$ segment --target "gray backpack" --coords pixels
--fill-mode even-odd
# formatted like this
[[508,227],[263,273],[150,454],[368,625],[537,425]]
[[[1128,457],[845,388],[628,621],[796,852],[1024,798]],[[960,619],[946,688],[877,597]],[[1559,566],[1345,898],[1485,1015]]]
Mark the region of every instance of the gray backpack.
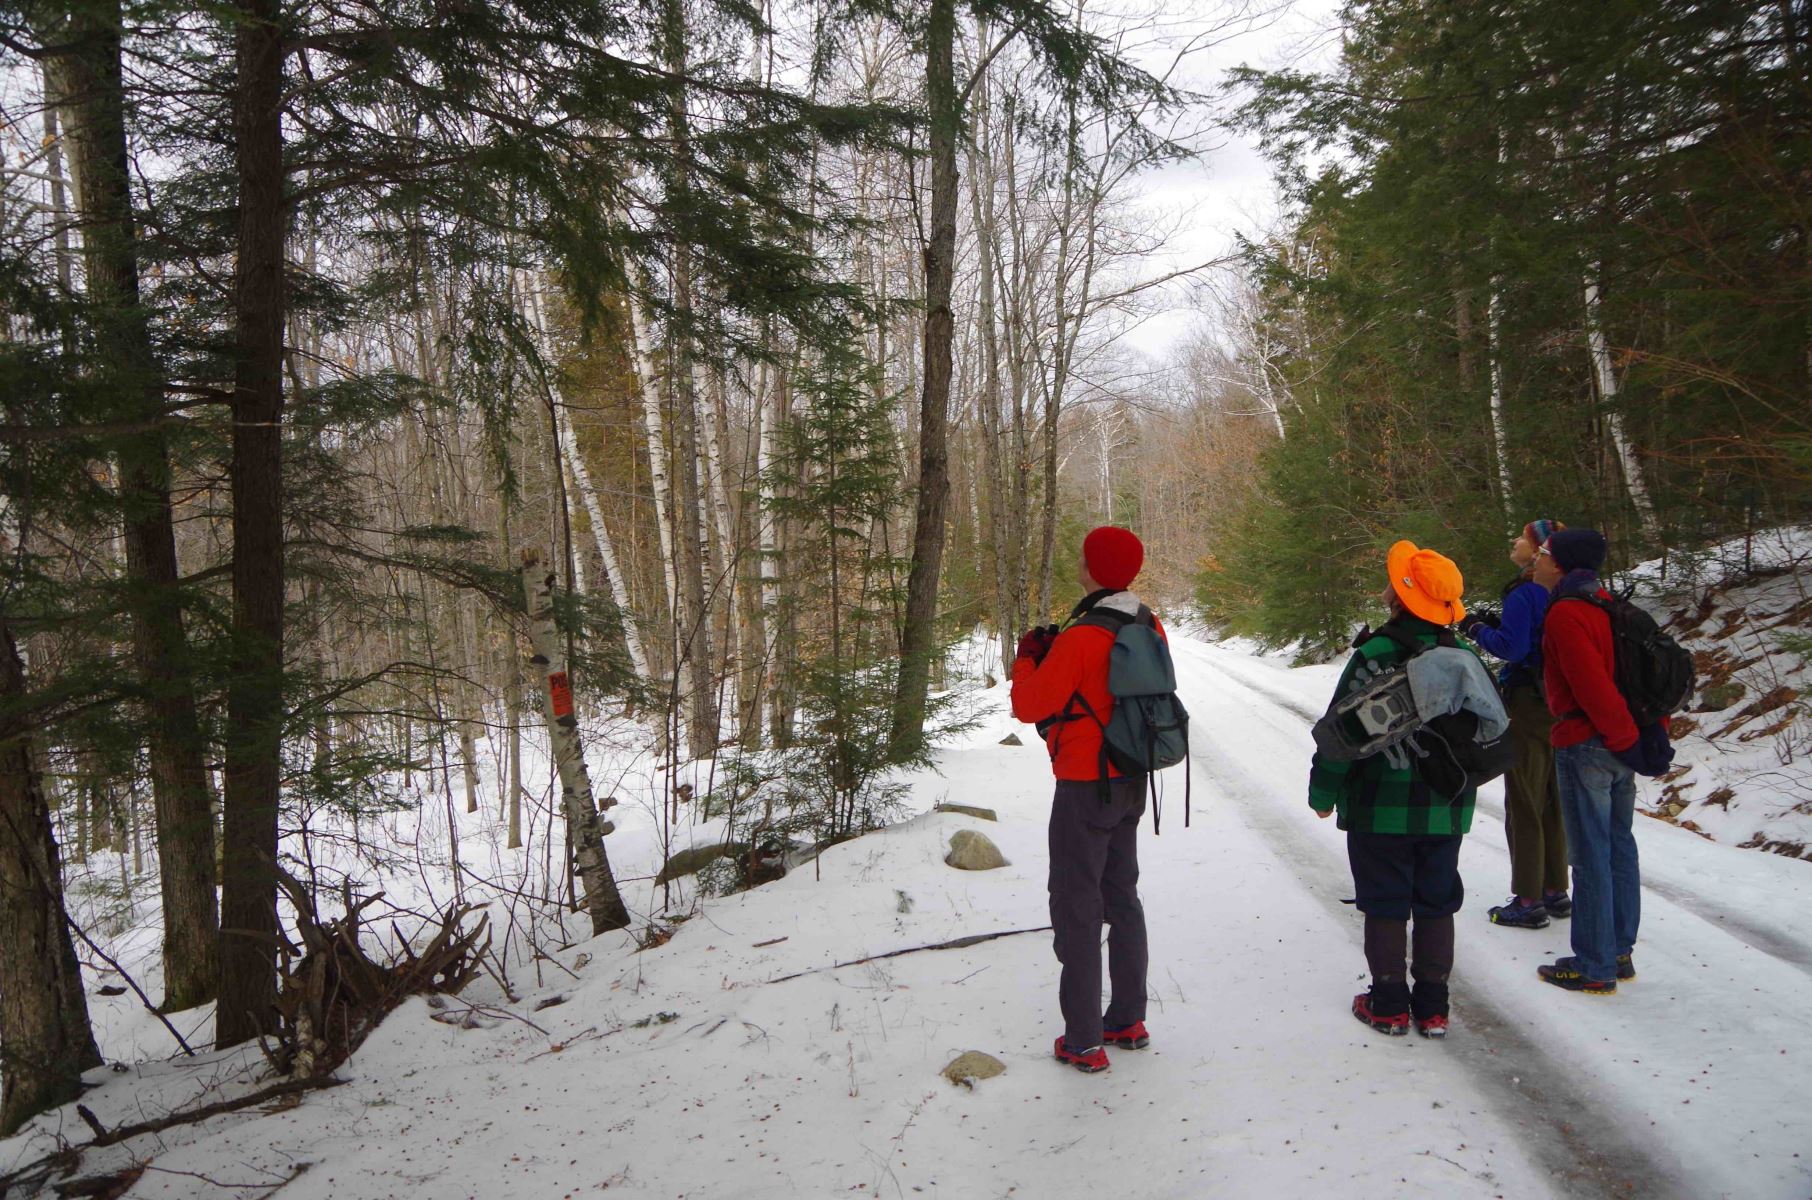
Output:
[[[1123,775],[1145,774],[1151,793],[1155,834],[1161,830],[1155,772],[1188,760],[1188,713],[1177,696],[1175,672],[1166,641],[1159,635],[1151,610],[1142,605],[1136,617],[1112,609],[1092,608],[1075,623],[1094,625],[1116,633],[1110,652],[1108,687],[1115,703],[1105,723],[1079,692],[1070,700],[1103,730],[1099,777],[1105,799],[1109,763]],[[1190,779],[1185,771],[1185,825],[1189,824]]]

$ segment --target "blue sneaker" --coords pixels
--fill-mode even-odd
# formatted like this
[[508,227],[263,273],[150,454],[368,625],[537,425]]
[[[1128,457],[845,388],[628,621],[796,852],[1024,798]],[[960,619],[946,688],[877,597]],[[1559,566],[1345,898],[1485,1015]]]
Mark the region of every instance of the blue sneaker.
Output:
[[1491,907],[1487,913],[1492,923],[1516,928],[1535,929],[1545,928],[1549,923],[1548,909],[1541,902],[1526,906],[1517,897],[1512,897],[1503,904]]
[[1573,903],[1565,890],[1557,893],[1545,894],[1542,902],[1550,917],[1557,919],[1565,919],[1569,918],[1573,909]]

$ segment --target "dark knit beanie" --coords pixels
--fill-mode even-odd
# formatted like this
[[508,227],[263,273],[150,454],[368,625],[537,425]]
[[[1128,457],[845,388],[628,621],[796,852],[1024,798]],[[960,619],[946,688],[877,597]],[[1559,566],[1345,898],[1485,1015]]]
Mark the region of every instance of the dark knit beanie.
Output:
[[1607,544],[1603,535],[1597,531],[1586,529],[1567,529],[1554,533],[1547,542],[1548,551],[1558,566],[1567,571],[1599,569],[1606,558]]

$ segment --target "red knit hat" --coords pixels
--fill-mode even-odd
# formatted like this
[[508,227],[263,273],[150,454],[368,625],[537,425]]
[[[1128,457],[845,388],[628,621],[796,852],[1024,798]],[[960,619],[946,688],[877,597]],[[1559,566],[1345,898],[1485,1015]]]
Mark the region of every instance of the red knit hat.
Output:
[[1083,540],[1083,556],[1089,575],[1104,588],[1123,589],[1130,585],[1143,566],[1144,548],[1139,538],[1129,530],[1104,525],[1093,530]]

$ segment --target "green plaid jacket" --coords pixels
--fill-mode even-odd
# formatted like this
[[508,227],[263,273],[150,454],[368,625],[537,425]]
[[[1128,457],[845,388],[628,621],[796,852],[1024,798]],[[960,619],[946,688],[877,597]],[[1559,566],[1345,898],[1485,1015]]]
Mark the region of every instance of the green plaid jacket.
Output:
[[[1318,754],[1311,762],[1309,805],[1318,812],[1336,809],[1339,828],[1348,831],[1413,835],[1448,835],[1469,833],[1477,794],[1472,789],[1451,800],[1430,791],[1403,757],[1387,752],[1354,761],[1324,761]],[[1344,671],[1335,691],[1336,700],[1404,659],[1403,649],[1389,637],[1376,633],[1359,644]],[[1397,628],[1430,645],[1435,645],[1440,627],[1412,615],[1402,614],[1392,619]]]

